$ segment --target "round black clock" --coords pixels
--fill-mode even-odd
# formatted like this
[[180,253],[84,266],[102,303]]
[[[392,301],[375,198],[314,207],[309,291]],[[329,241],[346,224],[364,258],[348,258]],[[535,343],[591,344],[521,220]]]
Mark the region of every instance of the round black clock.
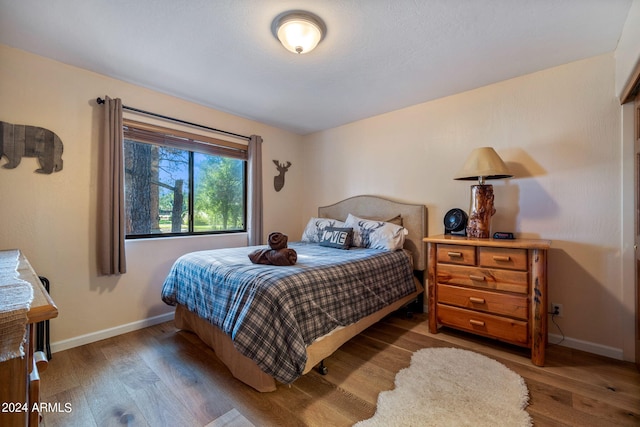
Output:
[[451,234],[466,235],[466,231],[465,231],[468,219],[468,217],[465,211],[459,208],[455,208],[450,210],[445,214],[444,218],[444,222],[445,234]]

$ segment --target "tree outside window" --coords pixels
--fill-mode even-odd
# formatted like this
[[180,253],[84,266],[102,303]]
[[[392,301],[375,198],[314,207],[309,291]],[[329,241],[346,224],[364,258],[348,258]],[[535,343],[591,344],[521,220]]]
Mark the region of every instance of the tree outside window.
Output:
[[[151,135],[147,132],[136,133],[134,128],[126,127],[124,147],[125,171],[125,209],[127,238],[152,237],[192,234],[236,232],[246,231],[246,160],[216,154],[217,149],[211,149],[197,140],[172,137],[165,135]],[[157,142],[168,140],[170,144],[164,145]],[[196,152],[191,148],[205,148]]]

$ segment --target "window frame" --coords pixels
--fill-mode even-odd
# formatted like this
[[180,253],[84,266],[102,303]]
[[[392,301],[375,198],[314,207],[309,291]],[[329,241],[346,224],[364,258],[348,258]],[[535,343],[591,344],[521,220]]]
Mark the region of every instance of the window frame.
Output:
[[[123,122],[123,145],[127,140],[143,143],[182,150],[188,152],[188,174],[189,178],[188,189],[188,230],[184,232],[151,233],[143,234],[125,234],[125,240],[173,237],[179,237],[247,233],[248,207],[248,146],[212,137],[137,121],[125,118]],[[243,161],[243,229],[202,231],[194,231],[195,225],[195,172],[194,157],[195,153],[230,158]]]

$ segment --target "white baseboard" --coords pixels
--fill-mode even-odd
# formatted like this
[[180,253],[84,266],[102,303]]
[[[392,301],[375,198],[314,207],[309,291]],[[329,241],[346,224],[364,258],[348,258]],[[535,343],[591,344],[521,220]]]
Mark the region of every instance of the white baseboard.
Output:
[[[164,314],[123,325],[68,339],[51,343],[51,349],[53,353],[65,350],[87,344],[144,328],[171,320],[175,317],[173,312]],[[566,337],[562,341],[562,336],[554,334],[548,334],[548,345],[559,345],[619,360],[624,360],[624,354],[622,349],[606,346],[586,341]],[[425,313],[429,310],[425,304],[424,309]]]
[[[559,335],[548,333],[548,345],[558,345],[595,354],[619,360],[624,360],[624,353],[622,349],[607,346],[587,341],[580,340],[568,337],[563,337]],[[425,303],[424,308],[424,313],[428,313],[428,307]]]
[[109,338],[129,332],[141,329],[171,320],[174,318],[174,312],[164,314],[160,315],[134,322],[99,331],[64,340],[51,343],[51,352],[54,353],[83,345]]
[[548,345],[558,345],[603,356],[619,360],[624,360],[624,353],[622,349],[602,345],[591,342],[565,337],[563,340],[561,335],[552,334],[548,334]]

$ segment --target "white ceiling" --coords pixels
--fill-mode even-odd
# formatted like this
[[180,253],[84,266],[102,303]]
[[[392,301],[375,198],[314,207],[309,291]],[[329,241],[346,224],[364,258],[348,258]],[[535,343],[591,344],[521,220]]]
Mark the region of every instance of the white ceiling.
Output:
[[[0,43],[281,128],[303,135],[569,62],[614,51],[633,0],[219,0],[0,0]],[[324,41],[310,54],[296,55],[286,51],[270,33],[271,20],[284,10],[306,9],[322,17],[328,29]],[[126,94],[107,94],[121,97],[127,106]]]

